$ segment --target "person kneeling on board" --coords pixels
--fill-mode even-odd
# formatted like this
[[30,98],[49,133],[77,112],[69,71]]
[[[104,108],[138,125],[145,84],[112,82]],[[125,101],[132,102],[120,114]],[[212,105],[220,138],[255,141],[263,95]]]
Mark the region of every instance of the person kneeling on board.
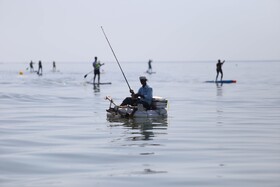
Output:
[[149,109],[151,105],[153,96],[153,89],[149,86],[147,84],[147,78],[144,76],[140,76],[139,78],[142,85],[142,87],[140,87],[136,95],[132,89],[130,90],[131,96],[124,99],[120,106],[130,105],[135,106],[139,104],[142,104],[144,108]]

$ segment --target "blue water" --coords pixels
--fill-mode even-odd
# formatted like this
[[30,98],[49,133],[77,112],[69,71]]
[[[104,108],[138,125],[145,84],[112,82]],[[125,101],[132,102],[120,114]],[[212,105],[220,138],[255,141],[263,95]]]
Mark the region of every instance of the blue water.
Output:
[[[78,63],[57,62],[58,72],[51,72],[51,63],[43,62],[43,77],[27,72],[28,63],[0,63],[0,187],[30,187],[123,186],[135,187],[150,186],[209,186],[222,187],[227,186],[238,187],[280,187],[280,62],[226,62],[223,67],[225,79],[237,79],[237,84],[210,84],[203,81],[215,79],[215,62],[155,62],[151,65],[156,73],[151,75],[146,74],[147,62],[121,62],[122,67],[132,89],[138,90],[140,84],[137,77],[144,74],[148,77],[148,84],[153,87],[155,95],[169,99],[167,119],[110,120],[106,119],[106,110],[110,103],[103,98],[109,95],[119,104],[129,94],[127,85],[116,62],[105,62],[101,76],[101,82],[112,82],[112,84],[94,88],[84,82],[92,80],[92,73],[84,79],[84,75],[91,70],[91,63]],[[23,70],[23,75],[18,74]]]

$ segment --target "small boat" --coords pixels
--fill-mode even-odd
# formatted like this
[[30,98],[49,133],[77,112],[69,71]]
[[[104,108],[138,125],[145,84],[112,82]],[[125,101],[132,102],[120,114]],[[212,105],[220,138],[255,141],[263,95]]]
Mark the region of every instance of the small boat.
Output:
[[[131,105],[124,106],[120,106],[116,105],[110,96],[107,96],[105,99],[110,101],[109,109],[105,110],[107,111],[107,117],[110,118],[166,118],[167,116],[167,105],[168,101],[164,98],[160,97],[153,97],[152,103],[150,109],[145,109],[142,104],[140,104],[136,106],[129,106]],[[113,103],[113,108],[112,106]]]

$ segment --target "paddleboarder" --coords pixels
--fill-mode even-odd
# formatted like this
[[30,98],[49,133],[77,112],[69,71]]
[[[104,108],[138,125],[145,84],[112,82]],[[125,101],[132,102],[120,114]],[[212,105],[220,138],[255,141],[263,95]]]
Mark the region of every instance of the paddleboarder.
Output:
[[56,70],[56,64],[54,60],[53,62],[53,72],[57,71]]
[[221,61],[219,58],[217,65],[216,63],[216,72],[217,70],[216,81],[217,81],[219,74],[220,72],[221,74],[221,82],[223,77],[222,65],[224,64],[225,60],[222,62]]
[[95,61],[93,62],[94,74],[93,83],[95,83],[96,75],[98,76],[98,85],[100,82],[100,67],[105,64],[103,62],[101,65],[100,61],[97,60],[97,57],[95,57]]
[[140,76],[139,79],[142,85],[142,87],[140,87],[136,95],[132,89],[130,90],[131,96],[124,99],[120,106],[130,105],[134,106],[133,105],[141,104],[147,109],[149,109],[151,105],[153,96],[153,89],[149,86],[148,86],[147,82],[147,78],[144,76]]
[[153,60],[149,59],[148,64],[148,68],[147,73],[152,73],[152,64],[151,66],[152,61]]
[[37,73],[38,75],[42,75],[43,70],[42,69],[42,62],[40,60],[38,64],[38,69]]
[[29,64],[31,74],[33,71],[34,73],[34,67],[33,66],[34,62],[32,60]]

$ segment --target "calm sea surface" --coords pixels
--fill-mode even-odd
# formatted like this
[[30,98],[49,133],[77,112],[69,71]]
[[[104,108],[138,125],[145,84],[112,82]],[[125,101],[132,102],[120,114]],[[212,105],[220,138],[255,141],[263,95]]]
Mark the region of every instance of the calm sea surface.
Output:
[[[155,186],[162,187],[178,186],[249,187],[280,187],[280,62],[226,62],[223,67],[225,79],[236,79],[238,83],[218,85],[204,82],[215,78],[215,62],[156,62],[152,63],[155,73],[147,76],[149,85],[153,87],[154,95],[164,97],[169,100],[167,119],[107,120],[106,113],[109,103],[104,96],[111,96],[117,104],[129,94],[128,87],[116,63],[109,62],[102,66],[101,82],[112,82],[112,85],[102,85],[96,88],[84,82],[92,80],[93,75],[89,74],[84,80],[84,75],[92,69],[91,63],[57,63],[58,72],[51,72],[52,64],[43,62],[43,77],[27,72],[28,63],[0,63],[0,187],[74,187],[78,186],[89,187],[109,187],[113,186],[132,187]],[[120,62],[131,87],[136,91],[140,86],[138,77],[144,74],[148,66],[146,62]],[[23,70],[23,75],[18,74]]]

